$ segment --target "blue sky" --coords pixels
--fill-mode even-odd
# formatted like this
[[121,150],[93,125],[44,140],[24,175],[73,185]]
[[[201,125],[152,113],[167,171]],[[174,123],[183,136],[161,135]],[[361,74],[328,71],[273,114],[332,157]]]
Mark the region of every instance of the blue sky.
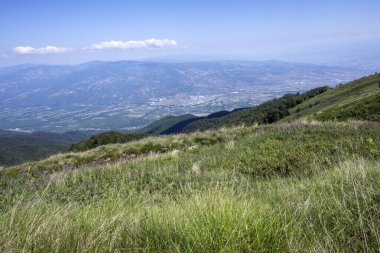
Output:
[[0,0],[0,66],[13,65],[23,63],[77,63],[92,60],[109,60],[140,59],[166,56],[179,57],[190,55],[207,57],[216,56],[240,59],[276,59],[314,62],[333,61],[337,58],[366,57],[380,52],[380,0],[370,0],[333,0],[327,1],[291,0],[276,1],[272,0],[263,1],[245,0],[217,1],[197,0],[187,1],[157,0],[121,1],[111,0],[105,1],[44,0]]

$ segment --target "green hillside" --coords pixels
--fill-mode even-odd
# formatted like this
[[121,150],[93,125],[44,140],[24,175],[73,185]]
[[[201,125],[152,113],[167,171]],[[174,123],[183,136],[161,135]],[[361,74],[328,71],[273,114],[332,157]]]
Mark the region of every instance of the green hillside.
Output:
[[56,133],[48,133],[42,132],[28,133],[0,130],[0,166],[6,166],[18,164],[31,160],[37,160],[62,151],[68,148],[71,144],[76,143],[90,136],[90,132],[78,132]]
[[150,137],[122,144],[112,144],[98,147],[87,151],[59,154],[43,160],[3,169],[0,175],[1,194],[0,203],[0,230],[8,232],[0,234],[0,252],[34,251],[39,252],[278,252],[295,252],[328,251],[351,252],[376,251],[380,248],[379,230],[380,202],[380,124],[367,122],[327,123],[307,123],[298,121],[291,123],[231,128],[181,135]]
[[190,114],[183,114],[185,115],[175,116],[167,116],[154,122],[143,128],[138,132],[140,132],[148,134],[159,134],[164,131],[176,124],[182,121],[194,118],[197,116]]
[[283,120],[285,121],[299,119],[312,119],[325,121],[328,120],[346,120],[350,119],[375,121],[380,122],[380,74],[374,74],[339,86],[309,100],[289,110],[291,115]]

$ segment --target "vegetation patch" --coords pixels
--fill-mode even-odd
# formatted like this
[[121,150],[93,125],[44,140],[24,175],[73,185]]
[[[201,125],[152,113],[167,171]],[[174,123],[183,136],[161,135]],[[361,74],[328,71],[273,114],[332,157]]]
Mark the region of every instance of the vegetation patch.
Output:
[[69,150],[74,152],[79,151],[84,151],[92,149],[96,147],[109,144],[120,143],[124,143],[144,138],[147,135],[134,133],[129,134],[125,134],[115,131],[109,131],[111,132],[106,132],[91,136],[90,138],[81,142],[76,144],[72,144]]

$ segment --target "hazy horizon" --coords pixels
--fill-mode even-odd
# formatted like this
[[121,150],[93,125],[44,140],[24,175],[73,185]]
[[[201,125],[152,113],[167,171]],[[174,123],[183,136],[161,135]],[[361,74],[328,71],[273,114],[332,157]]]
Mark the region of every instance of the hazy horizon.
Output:
[[72,1],[56,2],[13,0],[0,0],[0,19],[1,23],[0,32],[3,38],[0,42],[0,67],[29,63],[50,64],[75,64],[97,60],[103,61],[138,60],[169,58],[182,60],[187,57],[233,60],[278,60],[319,64],[342,65],[365,65],[380,66],[380,31],[379,27],[380,19],[377,12],[380,8],[380,2],[371,0],[363,1],[277,1],[271,0],[264,3],[240,1],[193,1],[189,2],[167,1]]

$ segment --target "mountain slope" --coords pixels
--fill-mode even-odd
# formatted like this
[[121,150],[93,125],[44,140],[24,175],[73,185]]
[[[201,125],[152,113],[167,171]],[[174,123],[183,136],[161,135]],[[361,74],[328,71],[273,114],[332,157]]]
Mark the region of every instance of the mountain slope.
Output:
[[[206,116],[196,116],[191,114],[187,114],[176,116],[168,116],[161,119],[153,122],[147,126],[141,129],[140,132],[151,134],[174,134],[183,132],[187,125],[191,124],[193,122],[204,119],[211,119],[221,117],[230,114],[231,112],[223,110],[218,112],[212,113]],[[239,109],[235,109],[234,111],[244,109],[243,108]]]
[[380,74],[374,74],[339,86],[309,100],[289,110],[291,115],[282,120],[285,121],[299,119],[331,120],[346,120],[350,119],[375,121],[380,122]]
[[185,115],[173,116],[167,116],[161,119],[157,120],[146,126],[140,130],[138,131],[140,132],[148,134],[160,134],[178,123],[191,119],[197,119],[198,117],[194,115],[190,114],[183,114]]

